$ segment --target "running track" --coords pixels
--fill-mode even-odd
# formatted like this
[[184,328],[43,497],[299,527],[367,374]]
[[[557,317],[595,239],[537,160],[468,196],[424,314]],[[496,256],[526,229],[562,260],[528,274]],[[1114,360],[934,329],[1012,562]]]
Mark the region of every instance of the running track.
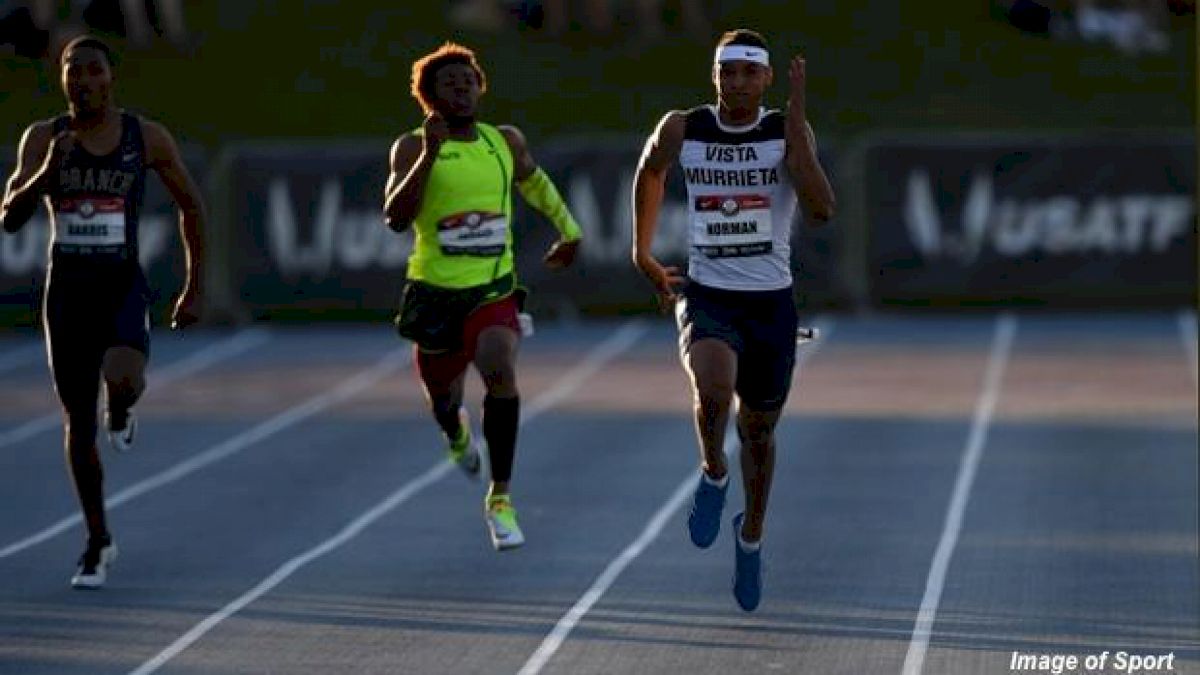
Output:
[[[482,488],[440,462],[438,435],[425,415],[404,348],[385,326],[283,327],[157,335],[138,448],[126,456],[105,451],[111,524],[123,554],[102,592],[74,592],[67,585],[83,540],[63,467],[56,409],[35,334],[0,333],[0,668],[4,675],[143,673],[597,673],[756,673],[992,675],[1008,673],[1011,654],[1175,653],[1172,672],[1200,674],[1200,582],[1197,565],[1197,340],[1194,314],[820,317],[825,340],[801,349],[805,361],[779,433],[780,454],[765,547],[767,592],[758,613],[742,614],[729,593],[733,546],[727,523],[712,550],[695,550],[685,536],[682,508],[696,463],[686,384],[674,357],[674,333],[665,318],[540,328],[522,349],[524,422],[513,488],[528,546],[503,555],[491,551],[481,520]],[[478,382],[468,394],[477,410]]]

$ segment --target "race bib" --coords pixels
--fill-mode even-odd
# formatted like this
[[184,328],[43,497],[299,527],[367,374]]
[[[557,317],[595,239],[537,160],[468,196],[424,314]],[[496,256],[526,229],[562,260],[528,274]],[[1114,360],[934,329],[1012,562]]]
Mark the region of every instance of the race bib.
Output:
[[439,245],[443,254],[449,256],[465,256],[494,257],[503,254],[507,245],[508,233],[508,221],[503,213],[473,211],[450,215],[437,223]]
[[96,198],[70,198],[60,200],[56,206],[55,217],[54,244],[62,246],[88,248],[107,248],[124,246],[126,241],[125,204],[124,199],[117,197],[100,197]]
[[704,255],[711,258],[746,257],[767,254],[773,250],[772,219],[769,197],[762,195],[722,195],[718,196],[700,196],[695,199],[695,208],[693,213],[692,244]]

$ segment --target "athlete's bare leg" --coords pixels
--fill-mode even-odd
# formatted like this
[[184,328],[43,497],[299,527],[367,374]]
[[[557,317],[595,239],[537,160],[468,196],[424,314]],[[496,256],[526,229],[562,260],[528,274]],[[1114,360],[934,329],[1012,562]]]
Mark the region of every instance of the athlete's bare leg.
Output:
[[145,379],[146,355],[136,349],[126,346],[110,347],[105,353],[102,362],[102,373],[106,388],[109,412],[112,428],[123,429],[130,409],[141,396],[145,388]]
[[772,485],[775,461],[775,428],[783,410],[758,411],[751,409],[739,402],[736,422],[741,444],[740,459],[746,506],[741,536],[745,542],[755,542],[761,539],[770,490]]
[[459,413],[463,401],[465,374],[465,369],[455,373],[448,372],[448,367],[453,357],[447,355],[426,353],[417,349],[418,371],[427,403],[436,422],[446,436],[451,439],[457,438],[460,432],[461,423]]
[[702,466],[706,474],[711,478],[719,480],[728,472],[724,452],[725,434],[737,376],[737,355],[729,345],[717,339],[705,338],[690,345],[683,363],[693,386],[695,425],[700,445]]
[[508,494],[519,423],[519,396],[516,373],[516,361],[519,337],[517,332],[506,326],[492,326],[481,330],[477,340],[474,362],[486,388],[483,418],[483,432],[487,442],[491,466],[492,482],[489,494]]

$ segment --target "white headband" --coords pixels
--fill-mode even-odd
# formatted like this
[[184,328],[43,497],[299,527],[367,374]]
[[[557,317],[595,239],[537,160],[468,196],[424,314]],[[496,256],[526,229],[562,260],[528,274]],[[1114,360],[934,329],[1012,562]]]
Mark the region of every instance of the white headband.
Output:
[[747,60],[768,67],[770,66],[768,51],[760,47],[732,44],[734,45],[724,45],[718,48],[715,53],[714,62],[718,64],[730,61],[739,60]]

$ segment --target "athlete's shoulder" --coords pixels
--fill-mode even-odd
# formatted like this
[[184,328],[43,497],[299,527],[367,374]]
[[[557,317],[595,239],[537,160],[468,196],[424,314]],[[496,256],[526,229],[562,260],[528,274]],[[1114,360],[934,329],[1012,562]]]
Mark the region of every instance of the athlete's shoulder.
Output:
[[164,124],[140,114],[122,111],[123,116],[139,129],[146,158],[147,164],[157,166],[173,163],[179,157],[179,151],[176,141],[169,130]]
[[389,153],[389,166],[392,171],[399,172],[406,172],[417,160],[423,150],[423,134],[421,129],[417,128],[400,134],[392,144]]
[[691,111],[687,110],[674,109],[666,112],[661,118],[656,128],[655,133],[659,138],[676,138],[682,141],[687,124],[688,117]]
[[122,115],[140,128],[143,135],[148,141],[160,141],[171,138],[171,134],[165,125],[142,114],[123,111]]
[[494,125],[482,122],[476,122],[479,128],[503,135],[506,138],[514,138],[523,142],[526,139],[524,134],[515,124],[502,124]]
[[498,135],[503,138],[510,150],[515,155],[519,155],[527,149],[528,143],[525,134],[516,126],[512,124],[503,124],[494,126],[486,123],[477,123],[481,133],[487,132]]
[[708,135],[717,131],[719,126],[711,104],[700,104],[682,112],[684,122],[685,137],[692,138]]
[[58,127],[63,123],[59,120],[67,119],[67,115],[61,115],[33,121],[27,126],[22,135],[23,139],[45,138],[49,139],[59,130]]
[[45,119],[36,120],[28,125],[21,136],[19,144],[19,158],[33,162],[39,161],[49,147],[52,139],[59,130],[59,116]]

